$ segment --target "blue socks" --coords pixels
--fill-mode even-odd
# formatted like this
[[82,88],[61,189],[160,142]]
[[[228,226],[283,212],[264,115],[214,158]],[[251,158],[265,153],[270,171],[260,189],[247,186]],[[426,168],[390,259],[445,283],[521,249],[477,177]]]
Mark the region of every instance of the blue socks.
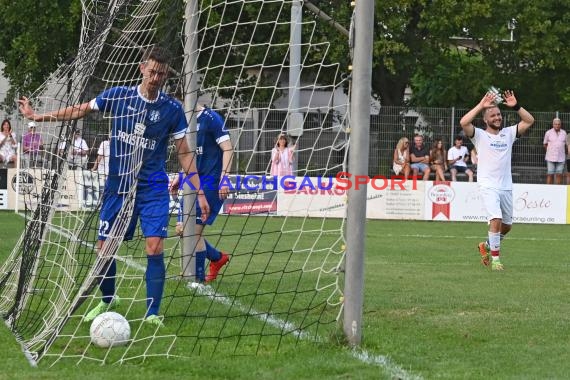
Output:
[[103,278],[99,285],[99,288],[102,294],[102,301],[108,304],[111,302],[115,293],[115,287],[116,265],[116,261],[113,257],[106,271],[107,272],[103,272]]
[[198,282],[204,282],[205,280],[205,262],[207,254],[207,250],[203,250],[205,251],[196,251],[196,278]]
[[[163,293],[165,280],[165,272],[164,253],[157,255],[147,255],[147,267],[145,275],[147,300],[147,316],[152,315],[158,315]],[[104,276],[99,286],[102,296],[103,302],[107,303],[111,302],[115,294],[116,259],[112,259]],[[202,269],[202,275],[205,271]],[[205,267],[202,263],[202,268]]]
[[205,239],[204,239],[206,247],[206,257],[211,261],[215,261],[213,262],[220,260],[222,256],[220,250],[219,252],[216,248],[209,244],[209,242]]
[[147,267],[145,275],[147,300],[147,316],[154,315],[158,315],[160,305],[162,298],[165,280],[165,273],[164,254],[162,253],[158,255],[147,255]]
[[219,251],[211,245],[204,239],[206,247],[206,250],[196,252],[196,277],[198,282],[204,282],[206,274],[205,271],[205,266],[206,258],[211,261],[216,261],[220,260],[222,256],[220,251]]

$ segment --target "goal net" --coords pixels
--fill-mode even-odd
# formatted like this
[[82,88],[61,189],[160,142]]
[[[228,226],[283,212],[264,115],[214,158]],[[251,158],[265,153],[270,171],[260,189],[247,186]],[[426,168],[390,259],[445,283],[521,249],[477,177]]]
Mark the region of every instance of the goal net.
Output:
[[[229,178],[231,192],[214,224],[205,228],[207,241],[232,257],[214,282],[200,285],[185,276],[184,258],[194,252],[174,231],[182,210],[177,196],[171,198],[168,236],[164,241],[166,280],[160,313],[165,326],[161,328],[143,321],[147,308],[144,273],[147,261],[144,236],[138,226],[132,240],[123,239],[135,206],[139,170],[144,164],[142,147],[116,153],[126,201],[100,253],[96,253],[100,211],[105,182],[104,144],[114,144],[117,137],[110,135],[113,115],[95,112],[76,122],[37,122],[36,131],[43,143],[35,156],[21,162],[18,174],[18,211],[24,218],[23,232],[0,271],[0,311],[31,362],[52,365],[61,361],[115,363],[152,357],[223,353],[249,354],[293,350],[299,339],[321,341],[334,336],[342,309],[344,241],[346,193],[334,186],[334,176],[344,168],[347,145],[348,79],[331,56],[331,44],[326,35],[336,31],[303,8],[301,1],[267,0],[204,0],[200,1],[164,0],[83,0],[83,27],[76,60],[59,68],[29,99],[38,113],[87,102],[111,86],[135,86],[142,80],[139,67],[144,49],[156,45],[165,46],[174,57],[164,91],[182,102],[191,126],[196,124],[195,106],[204,104],[223,115],[235,151]],[[97,348],[90,343],[89,326],[82,317],[102,300],[97,285],[107,269],[110,257],[117,259],[116,290],[122,301],[115,311],[125,316],[132,328],[128,345],[108,349]],[[281,133],[288,134],[289,144],[295,146],[292,176],[270,177],[272,151]],[[180,170],[174,144],[168,148],[167,173],[173,178]],[[186,214],[183,223],[194,223]],[[186,137],[195,142],[194,131]]]

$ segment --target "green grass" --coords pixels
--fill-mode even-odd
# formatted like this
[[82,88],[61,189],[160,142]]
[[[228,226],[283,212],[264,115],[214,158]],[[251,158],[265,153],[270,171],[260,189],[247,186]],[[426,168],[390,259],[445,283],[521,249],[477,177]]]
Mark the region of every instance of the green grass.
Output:
[[[379,362],[388,357],[392,369],[399,367],[409,374],[425,378],[468,379],[564,379],[570,377],[570,364],[567,360],[570,314],[568,280],[570,273],[568,226],[548,225],[515,225],[503,246],[504,273],[495,273],[480,265],[476,245],[485,235],[486,225],[482,223],[457,223],[394,221],[368,221],[367,228],[365,278],[365,296],[362,349]],[[54,378],[141,378],[172,377],[176,378],[289,379],[388,379],[393,377],[383,366],[354,358],[331,332],[324,332],[321,342],[283,340],[278,353],[262,349],[255,355],[201,355],[196,351],[189,353],[190,358],[151,357],[144,361],[134,360],[121,365],[100,366],[96,363],[59,363],[52,367],[30,368],[8,328],[0,328],[0,343],[4,349],[4,364],[0,372],[0,378]],[[3,231],[0,235],[0,257],[5,258],[18,237],[21,224],[13,213],[1,212],[0,219]],[[231,270],[237,273],[248,267],[244,254]],[[223,283],[223,294],[237,295],[231,280]],[[271,243],[260,242],[260,253],[271,249]],[[243,240],[247,247],[239,248],[243,253],[254,246]],[[249,255],[249,259],[264,260],[266,256]],[[189,333],[197,326],[185,326]],[[225,309],[221,307],[214,312],[221,313]],[[201,327],[208,331],[217,327]]]

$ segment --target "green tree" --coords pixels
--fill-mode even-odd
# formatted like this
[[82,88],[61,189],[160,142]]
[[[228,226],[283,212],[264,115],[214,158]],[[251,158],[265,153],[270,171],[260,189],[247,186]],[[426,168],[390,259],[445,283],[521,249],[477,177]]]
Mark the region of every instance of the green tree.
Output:
[[81,22],[81,5],[79,0],[0,0],[0,24],[2,28],[0,35],[0,61],[5,62],[4,75],[10,80],[10,88],[6,97],[4,106],[9,108],[14,107],[14,98],[20,94],[28,94],[32,92],[44,82],[45,78],[61,64],[70,58],[74,57],[77,52]]
[[[459,102],[465,101],[465,94],[472,92],[473,86],[480,87],[489,76],[480,74],[491,70],[484,58],[477,60],[469,50],[462,52],[458,50],[453,37],[473,37],[490,43],[484,47],[492,50],[494,42],[502,38],[506,28],[506,18],[500,14],[505,7],[496,6],[494,1],[486,0],[472,1],[438,0],[396,0],[382,1],[376,0],[376,13],[374,54],[373,89],[383,105],[403,105],[405,88],[410,85],[414,90],[414,102],[427,106],[455,105]],[[465,81],[464,75],[468,75],[470,80]],[[476,73],[470,71],[477,67]]]
[[438,55],[437,59],[430,60],[429,64],[419,65],[410,80],[410,85],[412,93],[411,105],[418,106],[442,107],[459,106],[471,107],[474,99],[480,98],[493,81],[492,72],[484,62],[480,54],[476,54],[455,50],[450,50]]
[[[485,0],[472,1],[438,0],[376,0],[373,89],[384,105],[400,105],[404,103],[404,91],[407,85],[413,89],[412,103],[427,106],[471,106],[480,99],[483,90],[491,85],[506,89],[514,89],[527,108],[549,110],[568,108],[569,103],[570,79],[567,74],[570,68],[570,55],[565,53],[566,42],[570,36],[570,4],[548,0],[537,2],[529,0],[513,2]],[[514,19],[515,23],[512,40],[508,22]]]
[[[468,107],[479,100],[482,92],[490,85],[513,90],[529,109],[556,110],[570,107],[570,55],[566,53],[565,44],[570,38],[570,4],[553,0],[509,2],[502,0],[376,0],[373,57],[372,90],[384,106],[405,104],[405,88],[412,87],[412,104],[427,106],[447,106]],[[288,36],[289,4],[264,3],[261,12],[255,4],[230,2],[224,17],[235,17],[235,21],[252,21],[235,28],[228,22],[219,34],[207,28],[203,42],[216,41],[217,51],[208,57],[208,70],[202,73],[204,86],[228,86],[220,95],[225,97],[232,96],[232,86],[241,86],[241,101],[269,102],[277,95],[262,85],[273,81],[278,70],[272,69],[288,63],[282,59],[288,47],[282,43]],[[29,93],[36,89],[57,66],[74,55],[78,46],[81,16],[80,0],[0,0],[0,61],[5,63],[4,75],[10,80],[11,87],[6,103],[12,106],[15,95]],[[350,61],[346,36],[305,8],[304,20],[315,18],[316,30],[305,29],[303,39],[330,43],[302,53],[311,58],[305,62],[314,62],[326,55],[325,62],[340,62],[340,70],[347,72]],[[349,2],[344,0],[312,0],[311,2],[348,29],[352,12]],[[282,24],[276,26],[262,23],[272,18],[279,13]],[[226,40],[231,38],[248,41],[250,45],[233,45]],[[247,73],[234,64],[245,59],[250,68]],[[314,75],[328,77],[341,73],[322,70]],[[507,22],[516,19],[513,41]],[[217,17],[213,11],[208,22],[214,26]],[[263,43],[270,35],[272,44]],[[208,0],[217,4],[222,0]]]

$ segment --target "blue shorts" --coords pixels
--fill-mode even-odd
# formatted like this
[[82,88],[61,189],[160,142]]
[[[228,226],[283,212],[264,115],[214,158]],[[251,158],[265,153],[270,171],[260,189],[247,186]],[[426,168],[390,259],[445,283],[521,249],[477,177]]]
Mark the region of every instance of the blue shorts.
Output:
[[558,174],[562,174],[564,169],[564,162],[556,162],[546,161],[547,165],[547,174],[549,175]]
[[429,167],[427,164],[423,163],[415,162],[417,163],[413,163],[410,165],[412,169],[416,169],[420,172],[424,173],[425,171],[429,169]]
[[219,198],[219,190],[210,190],[204,189],[204,191],[208,204],[210,208],[210,215],[204,223],[201,219],[201,209],[196,201],[196,223],[201,224],[212,225],[216,218],[220,210],[223,205],[224,201]]
[[[169,194],[167,189],[160,190],[150,187],[138,188],[135,199],[131,219],[123,235],[124,240],[132,240],[138,219],[141,221],[140,225],[144,237],[156,237],[167,238],[169,215]],[[125,202],[125,196],[114,193],[105,195],[101,209],[100,216],[98,238],[100,240],[106,240]],[[120,222],[126,220],[127,215],[118,220]]]

